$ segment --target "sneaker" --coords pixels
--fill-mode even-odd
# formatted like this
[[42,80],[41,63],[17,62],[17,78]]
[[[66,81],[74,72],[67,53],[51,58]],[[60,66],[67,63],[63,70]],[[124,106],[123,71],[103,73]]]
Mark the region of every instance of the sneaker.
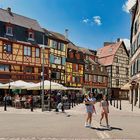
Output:
[[107,128],[110,129],[110,125],[107,125]]
[[90,123],[88,127],[91,128],[91,124]]
[[102,126],[102,123],[100,121],[100,126]]
[[90,126],[86,123],[85,122],[85,127],[89,127]]

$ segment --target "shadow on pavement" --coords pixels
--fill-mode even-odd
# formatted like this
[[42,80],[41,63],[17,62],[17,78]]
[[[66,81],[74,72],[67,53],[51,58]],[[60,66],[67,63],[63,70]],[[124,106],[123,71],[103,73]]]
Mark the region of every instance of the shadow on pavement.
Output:
[[115,127],[105,128],[99,128],[91,127],[91,129],[95,129],[99,131],[108,131],[117,130],[122,131],[124,129]]

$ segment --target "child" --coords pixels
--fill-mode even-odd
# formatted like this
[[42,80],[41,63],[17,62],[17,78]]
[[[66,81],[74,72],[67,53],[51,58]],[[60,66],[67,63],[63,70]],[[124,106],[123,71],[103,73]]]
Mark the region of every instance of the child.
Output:
[[101,113],[100,124],[101,126],[101,122],[104,117],[105,116],[107,127],[108,129],[109,127],[108,120],[109,106],[106,96],[104,94],[102,101],[100,103],[101,109]]

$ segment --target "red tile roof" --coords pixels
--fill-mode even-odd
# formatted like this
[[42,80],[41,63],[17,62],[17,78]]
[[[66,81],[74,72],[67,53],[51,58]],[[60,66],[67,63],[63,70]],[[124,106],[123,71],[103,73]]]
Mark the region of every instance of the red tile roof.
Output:
[[114,43],[107,45],[106,45],[102,48],[97,51],[97,55],[99,59],[99,63],[100,63],[106,66],[108,65],[112,65],[114,57],[118,49],[123,42],[121,40],[120,42]]

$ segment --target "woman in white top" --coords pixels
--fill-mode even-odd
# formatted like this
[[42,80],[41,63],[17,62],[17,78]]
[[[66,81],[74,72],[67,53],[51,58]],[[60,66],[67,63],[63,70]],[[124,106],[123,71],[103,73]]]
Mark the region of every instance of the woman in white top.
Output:
[[95,108],[94,105],[96,101],[97,100],[93,97],[93,93],[89,93],[89,95],[85,95],[84,103],[85,103],[87,115],[85,125],[85,127],[91,127],[92,118],[92,114],[95,112]]
[[109,104],[105,95],[104,94],[103,98],[100,103],[101,108],[101,112],[100,125],[101,125],[102,120],[104,117],[105,116],[107,126],[109,129],[108,118],[109,108]]

